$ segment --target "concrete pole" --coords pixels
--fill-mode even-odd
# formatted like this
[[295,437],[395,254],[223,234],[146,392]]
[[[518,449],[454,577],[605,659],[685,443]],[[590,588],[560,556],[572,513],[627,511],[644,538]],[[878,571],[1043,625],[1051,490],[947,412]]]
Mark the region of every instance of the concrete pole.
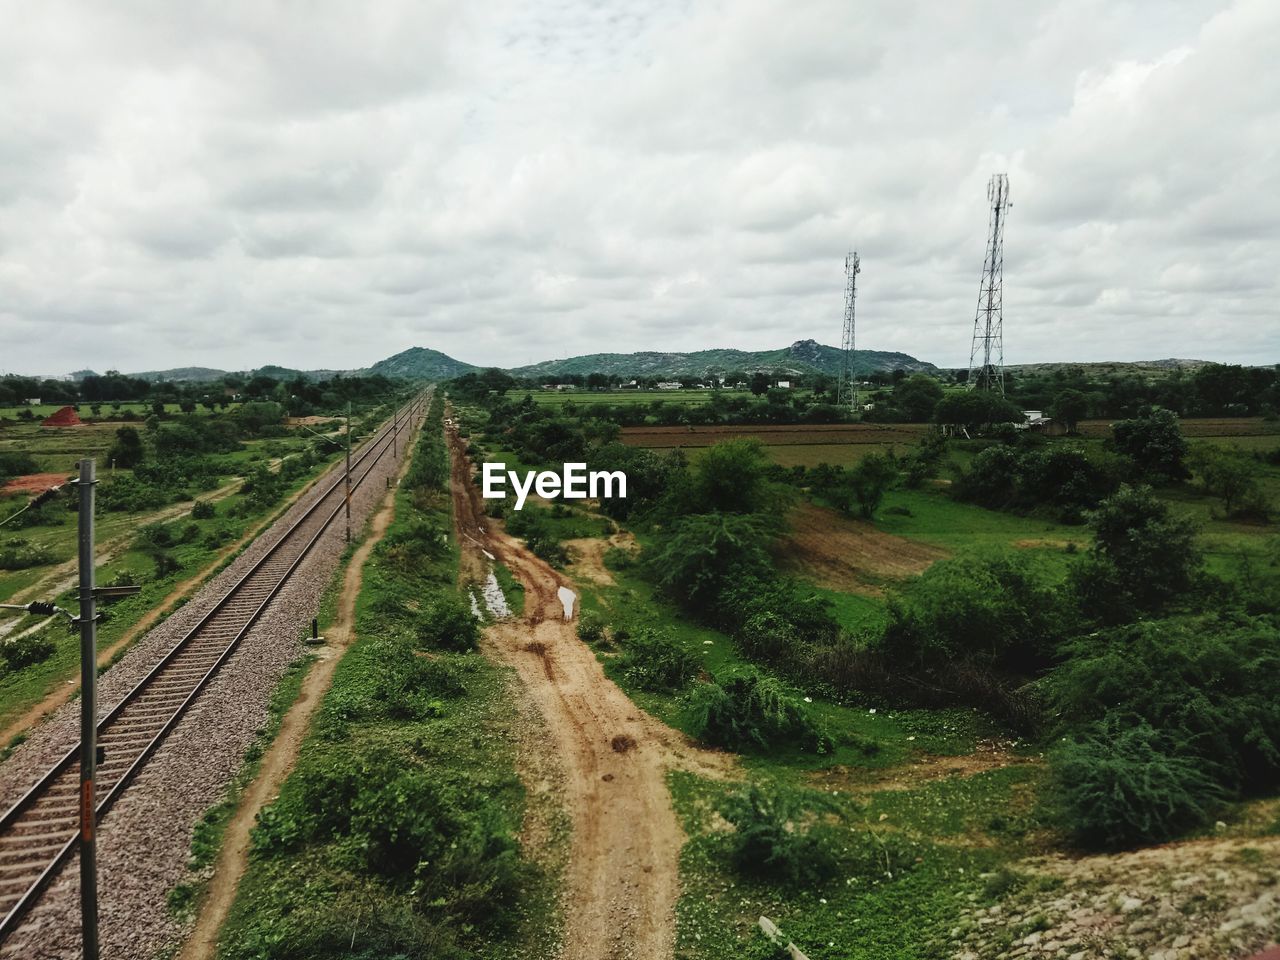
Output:
[[96,615],[94,555],[95,460],[86,458],[79,462],[78,492],[79,496],[78,530],[79,600],[79,620],[81,665],[80,847],[79,851],[83,952],[84,960],[97,960],[99,954],[96,867],[96,801],[94,784],[96,772]]

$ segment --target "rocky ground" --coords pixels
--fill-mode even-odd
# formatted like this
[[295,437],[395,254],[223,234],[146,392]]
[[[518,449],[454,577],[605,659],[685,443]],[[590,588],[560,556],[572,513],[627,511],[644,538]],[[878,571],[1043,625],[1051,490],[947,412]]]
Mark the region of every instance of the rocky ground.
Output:
[[1147,958],[1153,960],[1206,960],[1248,957],[1280,939],[1280,836],[1255,839],[1207,840],[1158,847],[1126,854],[1081,858],[1045,857],[1025,860],[1013,874],[988,877],[989,888],[1009,890],[994,906],[972,906],[949,934],[944,953],[960,960],[1049,957],[1076,960],[1100,958]]

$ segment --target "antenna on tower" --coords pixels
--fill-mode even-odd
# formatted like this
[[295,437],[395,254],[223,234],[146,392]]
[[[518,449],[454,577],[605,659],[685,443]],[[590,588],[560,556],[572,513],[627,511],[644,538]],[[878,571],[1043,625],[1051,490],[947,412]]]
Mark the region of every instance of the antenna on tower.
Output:
[[990,179],[988,187],[988,199],[991,205],[988,237],[974,327],[968,376],[969,389],[997,391],[1004,396],[1004,366],[1002,332],[1002,283],[1004,228],[1010,203],[1008,178],[1006,174],[995,174]]
[[845,307],[843,325],[841,366],[837,388],[837,406],[847,406],[856,413],[858,407],[858,386],[854,371],[855,327],[856,276],[860,273],[860,263],[858,254],[852,251],[847,254],[845,264],[846,276]]

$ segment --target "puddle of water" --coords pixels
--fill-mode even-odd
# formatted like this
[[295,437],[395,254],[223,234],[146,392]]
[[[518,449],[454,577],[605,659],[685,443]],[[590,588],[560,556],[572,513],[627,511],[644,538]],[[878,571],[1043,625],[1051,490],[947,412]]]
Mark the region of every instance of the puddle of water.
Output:
[[576,598],[575,593],[566,587],[560,586],[557,592],[564,609],[564,620],[572,620]]
[[484,583],[481,588],[485,605],[493,617],[501,619],[511,615],[510,609],[494,572],[490,570]]

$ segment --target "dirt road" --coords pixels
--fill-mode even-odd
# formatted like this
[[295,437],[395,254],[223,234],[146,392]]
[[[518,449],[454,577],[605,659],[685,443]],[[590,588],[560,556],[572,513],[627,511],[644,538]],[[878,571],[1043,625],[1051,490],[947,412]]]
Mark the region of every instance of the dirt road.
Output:
[[501,622],[486,630],[485,653],[513,667],[539,709],[546,728],[537,732],[565,770],[565,798],[574,831],[566,880],[564,960],[660,960],[671,957],[674,943],[674,908],[678,891],[678,854],[684,838],[670,801],[664,775],[671,766],[685,766],[692,749],[680,736],[643,713],[605,675],[593,652],[576,637],[574,624],[565,620],[557,589],[573,585],[511,537],[489,525],[465,455],[465,444],[451,429],[452,489],[455,521],[464,553],[463,570],[483,568],[485,550],[505,563],[526,588],[524,617]]

